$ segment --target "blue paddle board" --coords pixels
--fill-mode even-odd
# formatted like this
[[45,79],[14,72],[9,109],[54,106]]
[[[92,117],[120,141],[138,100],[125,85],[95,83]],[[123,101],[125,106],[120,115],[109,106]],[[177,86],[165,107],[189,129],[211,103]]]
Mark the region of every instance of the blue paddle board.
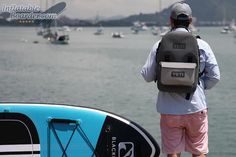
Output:
[[132,121],[112,113],[92,108],[77,106],[60,105],[50,104],[38,104],[16,103],[0,103],[0,157],[4,156],[11,157],[75,157],[158,157],[160,153],[160,150],[158,145],[152,136],[143,128]]

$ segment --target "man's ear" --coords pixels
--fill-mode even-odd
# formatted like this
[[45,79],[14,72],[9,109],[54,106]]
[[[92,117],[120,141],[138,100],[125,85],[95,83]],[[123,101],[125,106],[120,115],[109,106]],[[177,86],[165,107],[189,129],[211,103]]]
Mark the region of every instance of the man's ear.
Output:
[[192,22],[192,17],[190,17],[189,20],[189,24],[193,23]]
[[170,16],[169,18],[170,25],[173,29],[174,25],[174,21]]

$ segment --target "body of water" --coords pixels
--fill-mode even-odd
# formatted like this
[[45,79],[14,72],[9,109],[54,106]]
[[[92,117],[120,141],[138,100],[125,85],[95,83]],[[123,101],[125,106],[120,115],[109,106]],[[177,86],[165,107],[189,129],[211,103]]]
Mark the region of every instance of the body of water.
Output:
[[[132,120],[143,126],[160,144],[159,114],[156,111],[155,103],[158,90],[155,83],[146,83],[140,74],[141,68],[145,62],[151,48],[156,41],[160,39],[160,36],[153,36],[150,31],[141,32],[138,34],[132,34],[130,28],[105,28],[103,35],[97,36],[93,34],[97,28],[84,28],[83,31],[70,31],[70,43],[67,45],[55,45],[51,44],[40,36],[36,36],[36,28],[16,27],[0,27],[0,42],[1,46],[0,53],[0,102],[33,102],[69,104],[93,107],[113,112]],[[236,39],[234,39],[233,34],[220,34],[220,28],[200,28],[199,35],[210,44],[216,56],[221,72],[221,81],[215,88],[207,92],[209,111],[209,146],[210,150],[209,157],[236,157],[236,151],[236,80],[234,76],[236,73]],[[111,38],[111,33],[115,31],[122,31],[126,38],[118,39]],[[33,41],[38,41],[37,45]]]

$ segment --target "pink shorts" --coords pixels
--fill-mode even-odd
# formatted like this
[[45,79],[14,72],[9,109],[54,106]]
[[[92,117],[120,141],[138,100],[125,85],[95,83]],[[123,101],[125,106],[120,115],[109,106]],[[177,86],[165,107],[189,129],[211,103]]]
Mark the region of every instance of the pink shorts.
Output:
[[162,114],[161,117],[160,123],[161,129],[162,145],[162,149],[163,153],[167,154],[171,154],[180,153],[185,151],[195,155],[206,154],[208,153],[208,118],[207,109],[202,111],[195,113],[187,115],[170,115]]

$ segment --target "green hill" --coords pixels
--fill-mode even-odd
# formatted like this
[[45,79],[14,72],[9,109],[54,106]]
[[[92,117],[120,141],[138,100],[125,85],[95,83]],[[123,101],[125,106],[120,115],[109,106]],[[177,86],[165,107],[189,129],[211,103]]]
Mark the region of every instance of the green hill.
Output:
[[186,1],[191,7],[193,12],[193,16],[198,17],[196,18],[200,21],[220,21],[224,19],[227,21],[231,21],[236,15],[236,1],[234,0],[186,0]]
[[[228,23],[233,20],[231,19],[236,19],[236,0],[185,0],[185,2],[189,4],[191,7],[193,12],[193,16],[197,19],[196,25],[222,25],[224,19],[226,23]],[[138,21],[146,22],[149,25],[162,25],[167,24],[169,19],[170,9],[171,7],[168,8],[163,10],[162,12],[158,13],[143,14],[141,13],[137,15],[132,15],[128,17],[123,19],[117,20],[104,21],[100,22],[104,25],[109,25],[116,24],[114,25],[124,26],[131,25],[133,22]]]

